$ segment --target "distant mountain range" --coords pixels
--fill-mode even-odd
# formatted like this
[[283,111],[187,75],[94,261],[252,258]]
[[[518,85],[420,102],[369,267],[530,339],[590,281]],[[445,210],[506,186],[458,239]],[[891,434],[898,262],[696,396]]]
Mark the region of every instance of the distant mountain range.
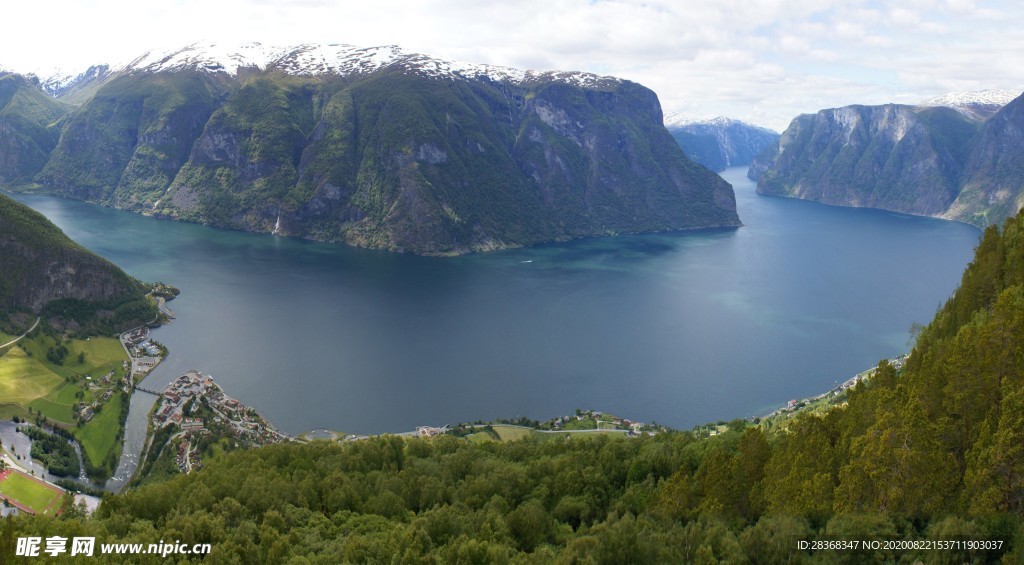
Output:
[[1001,90],[946,95],[918,105],[847,106],[796,117],[775,145],[770,146],[752,163],[748,175],[758,181],[758,192],[814,200],[837,205],[870,207],[964,221],[981,226],[998,223],[1017,212],[1024,204],[1024,99]]
[[666,115],[664,122],[666,127],[689,158],[715,171],[722,171],[731,166],[749,165],[766,147],[777,142],[779,134],[769,129],[724,117],[708,118],[698,118],[678,113]]
[[196,45],[172,51],[147,53],[118,68],[98,65],[81,74],[33,81],[10,73],[0,77],[10,95],[0,100],[0,126],[10,133],[0,145],[0,184],[38,187],[50,192],[148,214],[241,229],[422,254],[452,254],[597,235],[739,225],[732,188],[711,171],[688,160],[665,129],[657,96],[647,88],[625,80],[576,72],[538,72],[450,62],[389,47],[359,48],[346,45],[307,45],[289,47]]

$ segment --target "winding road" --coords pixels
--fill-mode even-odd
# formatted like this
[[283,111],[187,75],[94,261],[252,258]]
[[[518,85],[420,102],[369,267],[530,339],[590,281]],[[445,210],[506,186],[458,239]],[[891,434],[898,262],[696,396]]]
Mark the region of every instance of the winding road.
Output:
[[35,330],[41,321],[41,317],[37,317],[36,321],[34,323],[25,333],[18,337],[1,345],[0,344],[0,349],[14,344],[24,338],[30,333]]

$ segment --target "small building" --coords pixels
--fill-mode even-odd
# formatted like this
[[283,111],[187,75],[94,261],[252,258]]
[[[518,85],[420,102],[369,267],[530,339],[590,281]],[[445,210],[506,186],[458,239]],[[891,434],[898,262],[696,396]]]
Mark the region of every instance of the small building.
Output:
[[433,437],[447,433],[448,430],[447,426],[440,428],[433,427],[429,426],[420,426],[416,428],[417,434],[420,437],[426,438]]

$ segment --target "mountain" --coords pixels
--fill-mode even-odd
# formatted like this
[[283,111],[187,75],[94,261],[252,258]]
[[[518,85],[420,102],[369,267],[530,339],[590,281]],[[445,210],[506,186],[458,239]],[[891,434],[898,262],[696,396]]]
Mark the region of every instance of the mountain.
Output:
[[19,312],[45,316],[52,325],[85,333],[109,332],[152,321],[156,312],[143,295],[143,286],[111,263],[76,244],[42,215],[0,193],[0,279],[0,324]]
[[956,200],[947,212],[947,217],[985,224],[998,222],[1003,218],[1013,215],[1024,206],[1024,96],[1015,99],[986,121],[974,143],[970,155],[965,164],[961,182],[963,187]]
[[758,180],[759,193],[803,198],[836,205],[867,207],[959,220],[982,226],[1000,222],[1021,208],[1024,185],[1024,162],[1020,157],[1024,144],[1021,133],[1024,123],[1019,97],[982,120],[977,116],[984,113],[978,97],[952,97],[963,105],[955,109],[947,105],[912,106],[891,104],[880,106],[849,106],[796,117],[774,146],[770,146],[753,162],[747,175]]
[[769,129],[724,117],[705,119],[694,118],[677,113],[666,115],[665,120],[666,127],[689,158],[715,171],[722,171],[731,166],[747,165],[768,146],[775,143],[779,139],[779,134]]
[[983,119],[993,114],[1017,97],[1021,92],[1009,90],[990,89],[981,91],[955,92],[932,98],[918,104],[920,106],[943,106],[956,109],[969,117]]
[[53,73],[44,78],[39,79],[39,86],[46,93],[52,97],[58,99],[62,102],[77,105],[91,97],[99,87],[112,77],[113,71],[108,64],[90,66],[87,70],[77,74],[70,74],[62,72]]
[[47,191],[148,214],[234,228],[422,254],[452,254],[598,235],[739,225],[731,187],[710,171],[687,160],[663,126],[659,99],[647,88],[625,80],[574,72],[539,72],[448,62],[390,47],[360,48],[344,45],[305,45],[286,49],[252,44],[235,47],[196,44],[176,51],[146,54],[96,81],[96,92],[68,116],[59,141],[36,180]]
[[44,94],[35,83],[25,77],[11,73],[0,72],[0,185],[30,181],[44,166],[51,152],[57,144],[60,133],[59,121],[67,111],[65,107]]

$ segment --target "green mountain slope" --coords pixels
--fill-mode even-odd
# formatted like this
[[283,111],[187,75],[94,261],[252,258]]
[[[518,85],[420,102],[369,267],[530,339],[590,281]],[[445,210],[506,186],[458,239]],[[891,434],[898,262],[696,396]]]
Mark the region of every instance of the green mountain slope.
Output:
[[216,75],[191,74],[176,76],[143,77],[130,75],[114,78],[68,118],[58,143],[37,180],[59,194],[122,207],[129,207],[165,190],[187,158],[192,145],[224,90],[217,85]]
[[59,121],[68,109],[47,96],[34,84],[20,75],[0,72],[0,185],[22,184],[29,182],[44,166],[60,135]]
[[59,194],[146,213],[233,228],[426,254],[462,253],[586,236],[739,225],[731,187],[714,174],[686,159],[662,125],[660,105],[654,93],[638,84],[596,76],[586,81],[551,73],[514,79],[457,73],[431,74],[419,56],[375,69],[344,74],[287,72],[284,62],[232,73],[208,71],[209,66],[127,70],[107,81],[69,117],[59,142],[36,181]]
[[0,316],[0,323],[9,320],[12,315],[19,312],[41,315],[53,325],[66,330],[82,333],[111,332],[151,321],[155,315],[155,308],[144,298],[142,285],[109,262],[74,243],[42,215],[4,195],[0,195]]

